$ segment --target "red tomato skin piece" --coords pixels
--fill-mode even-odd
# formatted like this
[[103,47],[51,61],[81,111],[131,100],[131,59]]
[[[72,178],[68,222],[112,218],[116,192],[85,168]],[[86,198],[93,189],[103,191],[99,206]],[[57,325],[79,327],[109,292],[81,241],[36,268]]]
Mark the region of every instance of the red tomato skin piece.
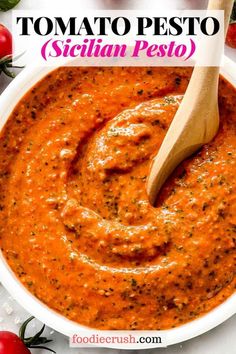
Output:
[[0,25],[0,59],[8,55],[11,55],[12,53],[12,43],[13,43],[12,39],[12,35],[10,31],[4,26],[1,23]]
[[30,350],[26,347],[22,340],[15,334],[11,332],[5,331],[1,331],[0,334],[0,354],[31,354]]
[[234,48],[236,48],[236,22],[231,24],[230,23],[228,30],[226,40],[226,44],[231,47]]

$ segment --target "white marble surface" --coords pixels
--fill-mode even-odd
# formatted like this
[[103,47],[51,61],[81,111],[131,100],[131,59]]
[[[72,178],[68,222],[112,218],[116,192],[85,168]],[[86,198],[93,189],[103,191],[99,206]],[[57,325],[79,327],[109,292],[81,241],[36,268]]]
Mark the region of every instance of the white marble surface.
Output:
[[[236,315],[223,324],[207,333],[192,340],[164,349],[159,349],[142,351],[138,351],[138,354],[222,354],[236,354],[236,342],[235,338],[236,324]],[[57,6],[57,8],[74,4],[79,8],[81,6],[91,8],[125,8],[129,9],[134,8],[160,8],[164,6],[169,7],[188,8],[202,8],[207,5],[205,0],[85,0],[53,0],[22,0],[16,8],[23,9],[40,9]],[[22,321],[30,316],[20,305],[16,303],[3,287],[0,284],[0,329],[12,330],[17,332]],[[100,354],[105,353],[110,354],[122,354],[118,350],[92,349],[69,349],[67,338],[47,327],[46,333],[54,341],[51,347],[59,354]],[[11,23],[10,12],[6,13],[0,13],[0,22],[10,27]],[[3,91],[10,81],[7,77],[0,76],[0,93]],[[226,48],[226,54],[236,62],[236,50]],[[30,326],[31,330],[30,333],[33,334],[35,330],[40,329],[40,324],[37,320]],[[32,353],[44,354],[47,351],[34,350]],[[124,351],[124,353],[130,354],[135,351]]]

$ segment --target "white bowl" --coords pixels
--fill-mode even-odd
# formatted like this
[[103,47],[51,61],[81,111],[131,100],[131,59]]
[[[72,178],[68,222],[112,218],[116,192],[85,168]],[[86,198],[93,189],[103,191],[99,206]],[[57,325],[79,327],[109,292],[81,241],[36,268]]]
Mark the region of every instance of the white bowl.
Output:
[[[29,312],[48,326],[65,335],[70,336],[88,328],[77,323],[71,321],[49,308],[35,297],[22,285],[8,265],[0,251],[0,280],[13,297]],[[222,323],[236,313],[236,294],[234,294],[220,305],[208,313],[197,319],[176,328],[163,331],[165,333],[166,345],[172,345],[192,338],[202,334]],[[39,68],[41,67],[33,68],[32,67],[23,70],[6,89],[0,98],[0,131],[16,105],[26,92],[53,69],[49,67]],[[221,73],[236,87],[236,64],[225,56]],[[143,349],[158,347],[154,344],[147,344]],[[138,345],[129,346],[129,349],[141,349]],[[118,345],[107,345],[107,347],[114,348],[122,348]]]

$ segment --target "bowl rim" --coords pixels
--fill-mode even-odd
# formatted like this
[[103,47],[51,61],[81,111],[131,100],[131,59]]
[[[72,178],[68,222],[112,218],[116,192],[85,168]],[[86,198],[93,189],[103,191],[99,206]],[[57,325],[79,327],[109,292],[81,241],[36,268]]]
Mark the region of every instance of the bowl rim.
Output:
[[[86,327],[68,319],[47,306],[28,291],[18,279],[8,264],[0,249],[0,279],[3,285],[17,302],[26,310],[48,326],[67,336],[71,336],[76,333],[86,330],[99,332],[99,330]],[[224,302],[209,312],[194,320],[175,328],[157,332],[160,334],[163,332],[167,346],[179,343],[191,339],[204,333],[212,329],[225,321],[236,313],[236,293],[234,293]],[[19,101],[33,86],[50,72],[57,67],[44,67],[30,66],[23,70],[9,85],[5,90],[0,97],[0,132],[16,105]],[[225,56],[221,70],[222,75],[236,88],[236,64],[230,59]],[[124,349],[146,349],[157,348],[157,344],[149,344],[141,347],[136,344]],[[117,349],[125,348],[117,344],[115,345],[100,345],[103,347]],[[148,331],[154,333],[155,331]]]

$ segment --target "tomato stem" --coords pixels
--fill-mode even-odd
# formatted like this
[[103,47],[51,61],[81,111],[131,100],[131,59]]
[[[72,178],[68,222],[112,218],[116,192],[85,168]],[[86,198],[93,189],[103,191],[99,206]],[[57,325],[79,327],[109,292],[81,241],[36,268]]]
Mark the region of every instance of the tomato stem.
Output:
[[43,332],[45,328],[45,326],[44,324],[40,331],[36,333],[33,337],[30,337],[26,338],[25,335],[25,333],[27,325],[35,318],[32,316],[26,320],[22,325],[19,331],[19,336],[22,341],[23,341],[27,348],[35,348],[44,349],[49,351],[53,353],[57,353],[55,351],[42,345],[43,344],[49,343],[53,341],[51,340],[50,340],[45,337],[41,337],[41,335]]
[[5,64],[2,68],[2,72],[8,76],[12,78],[15,78],[16,75],[12,72],[9,70],[8,69],[6,65]]
[[[16,76],[9,68],[13,69],[16,68],[23,68],[23,66],[14,66],[12,63],[13,58],[12,55],[8,55],[0,59],[0,75],[3,71],[3,73],[12,78],[14,78]],[[15,58],[16,61],[22,54],[16,57]]]

